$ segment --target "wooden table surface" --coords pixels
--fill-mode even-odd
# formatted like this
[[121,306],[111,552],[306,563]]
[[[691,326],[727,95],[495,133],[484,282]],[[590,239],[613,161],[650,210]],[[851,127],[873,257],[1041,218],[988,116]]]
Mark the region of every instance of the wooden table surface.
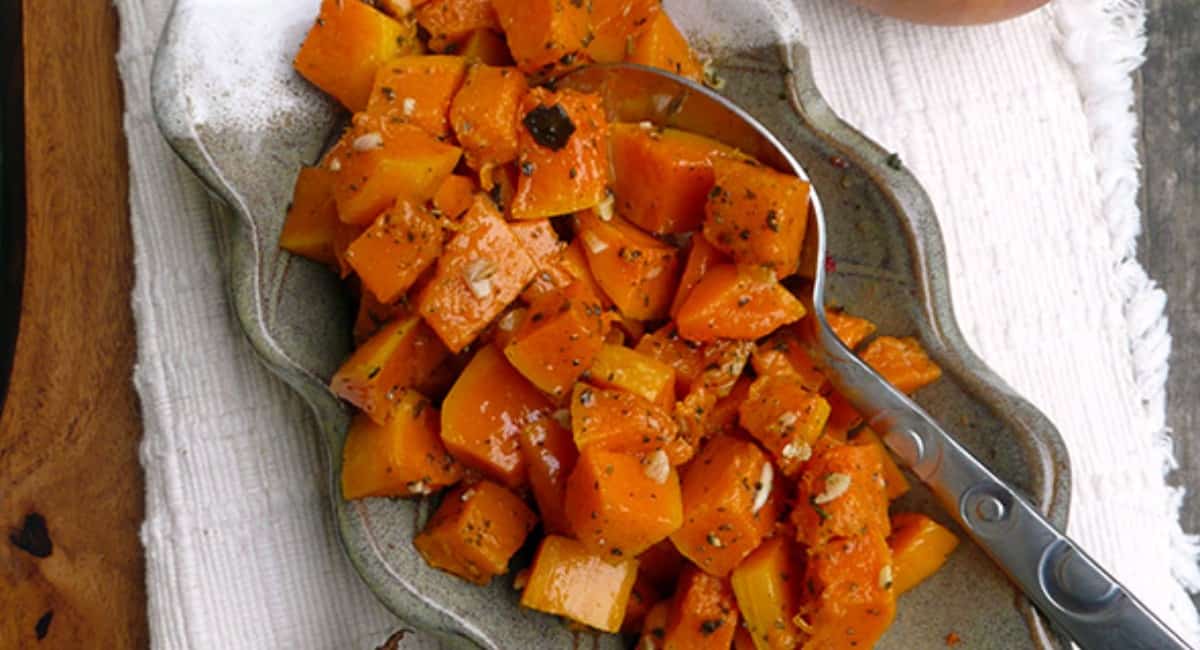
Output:
[[[132,252],[128,217],[126,156],[121,127],[122,103],[114,56],[118,40],[115,11],[107,0],[23,0],[0,5],[0,88],[4,93],[4,222],[0,243],[10,245],[12,233],[24,233],[24,271],[0,268],[0,305],[9,306],[16,287],[22,294],[19,330],[7,394],[0,412],[0,529],[7,531],[0,544],[0,648],[65,647],[136,648],[146,646],[144,567],[137,534],[143,511],[142,479],[135,448],[142,433],[131,378],[135,347],[131,314]],[[1176,477],[1200,490],[1200,443],[1192,434],[1200,420],[1200,177],[1200,5],[1191,0],[1151,0],[1149,59],[1140,74],[1146,232],[1142,245],[1143,261],[1168,290],[1175,354],[1170,383],[1170,416],[1183,469]],[[1200,530],[1200,494],[1188,500],[1185,520],[1191,531]],[[0,390],[6,368],[0,361]]]

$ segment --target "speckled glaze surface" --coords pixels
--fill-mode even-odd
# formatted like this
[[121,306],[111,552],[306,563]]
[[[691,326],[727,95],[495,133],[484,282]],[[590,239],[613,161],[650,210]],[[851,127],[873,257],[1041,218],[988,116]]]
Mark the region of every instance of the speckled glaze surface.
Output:
[[[380,600],[407,623],[442,637],[453,648],[620,648],[618,637],[571,632],[557,619],[519,608],[508,576],[480,589],[428,568],[411,547],[411,539],[432,510],[433,501],[375,499],[344,503],[337,483],[349,413],[325,386],[350,349],[351,310],[336,278],[325,269],[278,250],[276,243],[297,170],[316,159],[343,117],[335,105],[293,73],[290,62],[315,15],[320,0],[178,0],[156,55],[153,79],[154,108],[163,133],[177,152],[231,209],[227,246],[230,293],[246,334],[268,366],[308,400],[319,422],[327,452],[328,491],[347,554]],[[727,84],[723,91],[770,127],[805,166],[826,207],[833,262],[828,292],[834,301],[875,321],[884,333],[917,333],[946,371],[944,380],[920,393],[919,401],[973,452],[1042,507],[1055,524],[1066,525],[1070,473],[1065,448],[1052,424],[989,370],[966,345],[954,320],[940,232],[930,202],[916,180],[883,150],[834,116],[815,86],[801,35],[802,15],[793,0],[666,0],[667,9],[704,52],[712,56]],[[966,541],[938,574],[900,600],[896,622],[878,647],[904,649],[941,647],[952,630],[976,648],[1066,648],[978,549]],[[899,504],[948,522],[925,491],[917,487]]]

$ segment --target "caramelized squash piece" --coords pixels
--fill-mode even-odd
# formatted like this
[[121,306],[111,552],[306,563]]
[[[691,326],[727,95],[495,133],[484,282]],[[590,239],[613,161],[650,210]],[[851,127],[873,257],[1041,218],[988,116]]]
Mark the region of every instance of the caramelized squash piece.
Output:
[[466,59],[456,56],[427,55],[400,57],[389,62],[378,70],[366,112],[387,123],[407,123],[416,125],[435,138],[444,138],[450,134],[449,114],[451,103],[463,84],[466,73]]
[[761,376],[753,382],[746,400],[740,407],[738,422],[772,454],[775,462],[785,476],[795,477],[812,454],[812,446],[822,433],[830,410],[828,402],[818,394],[810,392],[795,377]]
[[670,605],[670,600],[663,600],[652,606],[646,614],[641,631],[636,650],[662,650],[666,632],[666,627],[669,615]]
[[900,338],[885,336],[880,336],[870,342],[860,355],[863,360],[900,391],[910,394],[934,382],[941,377],[942,372],[939,366],[930,359],[918,340],[912,337]]
[[789,330],[780,330],[757,346],[752,357],[753,368],[759,376],[792,376],[811,392],[824,393],[828,380],[818,367],[803,343]]
[[671,316],[677,316],[681,307],[693,289],[712,267],[723,264],[728,264],[728,258],[717,250],[702,237],[693,235],[685,266],[670,309]]
[[715,181],[706,204],[703,235],[717,248],[733,258],[736,263],[764,266],[773,269],[779,278],[796,273],[808,221],[809,184],[793,175],[781,173],[753,161],[743,160],[714,159],[713,166]]
[[472,168],[479,170],[487,166],[502,165],[516,160],[518,153],[518,118],[521,102],[527,91],[527,81],[515,68],[473,65],[469,70],[462,88],[453,101],[450,111],[450,117],[457,139],[466,152],[466,160]]
[[538,388],[556,398],[562,398],[588,368],[603,344],[604,330],[601,307],[582,285],[575,283],[563,290],[551,292],[530,305],[527,316],[511,342],[504,349],[505,355],[515,368]]
[[653,358],[621,345],[604,344],[593,359],[588,375],[589,380],[598,386],[626,391],[665,408],[673,408],[675,401],[675,372],[673,368]]
[[594,449],[584,449],[567,482],[565,509],[575,535],[589,550],[616,558],[633,557],[664,539],[680,527],[683,515],[678,474],[668,465],[657,465],[649,460],[644,461],[630,455]]
[[416,315],[401,318],[385,326],[355,351],[333,376],[330,389],[337,395],[357,407],[369,417],[381,424],[385,423],[391,404],[405,388],[425,389],[425,383],[447,356],[447,350]]
[[452,174],[443,181],[432,199],[432,204],[435,215],[446,218],[452,221],[458,221],[470,208],[473,203],[477,190],[475,183],[472,179],[466,176]]
[[893,620],[895,613],[895,598],[887,577],[892,560],[888,546],[879,535],[864,535],[859,537],[832,540],[809,549],[804,585],[806,590],[800,610],[812,632],[803,647],[836,650],[850,650],[873,647]]
[[898,513],[892,517],[892,533],[888,540],[892,553],[892,590],[896,597],[908,591],[937,571],[945,562],[958,545],[959,540],[952,532],[923,514],[913,513]]
[[652,19],[661,12],[661,0],[592,0],[591,5],[590,24],[591,42],[586,45],[586,52],[592,60],[601,63],[614,63],[623,61],[633,46],[634,39],[648,28]]
[[668,538],[652,546],[638,556],[639,566],[639,578],[644,577],[655,585],[658,590],[663,593],[671,593],[687,561],[678,551]]
[[634,394],[620,390],[603,389],[580,383],[575,385],[571,399],[570,410],[574,438],[577,448],[583,451],[593,448],[632,454],[649,453],[666,448],[675,437],[677,432],[676,424],[667,412],[660,407]]
[[572,213],[600,205],[607,197],[610,178],[606,139],[608,124],[600,96],[567,89],[557,92],[538,87],[529,91],[521,101],[517,128],[519,177],[517,193],[511,207],[511,216],[516,219],[537,219]]
[[510,66],[514,64],[513,60],[503,36],[493,29],[477,29],[465,38],[458,50],[458,54],[466,59],[470,63],[478,63],[490,66]]
[[805,315],[804,306],[785,288],[779,284],[770,270],[760,266],[719,265],[714,267],[697,283],[679,309],[676,319],[679,334],[689,340],[705,342],[722,338],[752,340],[765,336],[782,326],[797,321]]
[[684,339],[677,334],[674,327],[669,325],[659,330],[642,336],[635,348],[638,352],[655,359],[673,368],[676,372],[676,392],[681,395],[686,395],[703,372],[705,365],[700,345]]
[[366,232],[350,245],[346,253],[347,262],[361,278],[364,288],[383,303],[391,303],[403,296],[423,272],[435,262],[442,249],[443,237],[442,224],[426,208],[398,200],[391,209],[380,215]]
[[854,350],[864,341],[876,332],[876,325],[867,319],[854,316],[841,309],[825,309],[826,320],[836,335],[849,349]]
[[280,235],[280,247],[293,253],[327,265],[336,265],[333,244],[338,222],[337,210],[332,194],[334,175],[322,167],[303,167],[299,172],[285,222]]
[[571,529],[565,510],[565,501],[567,480],[577,463],[578,455],[570,432],[548,417],[527,425],[520,433],[520,448],[527,467],[529,483],[541,515],[544,530],[549,534],[571,535]]
[[664,650],[729,650],[738,625],[739,615],[734,594],[727,579],[711,576],[693,567],[688,567],[681,576],[669,608],[663,643]]
[[508,563],[537,523],[537,517],[520,498],[502,486],[489,481],[460,486],[447,495],[422,532],[412,542],[420,554],[431,566],[480,585],[488,584],[492,578],[508,572]]
[[604,292],[625,317],[638,320],[658,320],[667,316],[674,293],[680,263],[678,250],[650,236],[616,216],[606,222],[591,210],[577,215],[578,237],[582,242],[592,274]]
[[581,543],[575,540],[555,535],[548,535],[543,540],[534,559],[528,582],[522,594],[521,604],[532,609],[565,617],[575,622],[608,632],[619,632],[637,573],[637,561],[631,557],[617,558],[606,552],[598,553],[590,551]]
[[414,12],[418,23],[429,35],[428,47],[435,52],[446,52],[453,49],[477,30],[498,30],[500,26],[491,0],[429,0]]
[[732,572],[730,582],[754,648],[761,650],[800,648],[803,636],[791,620],[797,612],[797,597],[800,592],[799,585],[803,577],[803,562],[796,562],[797,551],[789,541],[780,535],[764,542]]
[[624,634],[637,634],[643,628],[646,616],[650,610],[661,598],[653,583],[644,577],[639,571],[629,598],[620,631]]
[[882,476],[885,487],[885,492],[889,501],[893,501],[907,493],[910,489],[910,484],[902,471],[878,435],[872,430],[868,428],[862,428],[854,437],[852,444],[874,446],[879,450],[879,456],[882,462]]
[[583,51],[588,35],[588,11],[585,2],[568,0],[491,0],[508,41],[509,49],[521,70],[528,75],[555,76],[555,73],[586,61]]
[[826,450],[815,455],[802,473],[797,485],[796,505],[790,518],[796,527],[798,540],[812,548],[836,538],[845,538],[869,535],[885,537],[890,531],[887,509],[888,504],[882,472],[881,450],[873,446],[844,445]]
[[356,346],[359,346],[380,330],[382,326],[409,313],[408,307],[402,302],[389,304],[381,303],[369,292],[362,292],[360,298],[353,330],[353,338]]
[[632,50],[627,61],[658,68],[697,81],[703,80],[703,67],[699,59],[666,12],[660,11],[657,16],[650,20],[648,26],[634,41]]

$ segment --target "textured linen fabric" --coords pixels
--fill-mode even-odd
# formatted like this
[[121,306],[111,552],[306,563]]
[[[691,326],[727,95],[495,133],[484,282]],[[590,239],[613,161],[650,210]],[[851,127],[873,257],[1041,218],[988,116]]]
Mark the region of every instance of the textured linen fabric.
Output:
[[[1135,30],[1104,32],[1113,6],[1136,13],[1135,1],[1065,3],[1001,25],[968,29],[934,29],[873,17],[838,0],[799,0],[820,86],[843,117],[901,156],[922,181],[940,212],[957,315],[969,341],[986,361],[1057,423],[1070,449],[1075,477],[1070,532],[1160,614],[1198,641],[1195,615],[1179,582],[1196,573],[1175,516],[1178,496],[1162,480],[1170,458],[1161,413],[1167,342],[1160,296],[1130,259],[1138,226],[1136,208],[1127,199],[1136,188],[1136,160],[1127,108],[1130,63],[1141,51]],[[223,284],[224,225],[229,218],[162,141],[150,112],[149,77],[153,52],[171,0],[118,0],[123,40],[118,59],[125,85],[137,280],[133,298],[140,342],[136,379],[145,415],[146,520],[144,525],[151,638],[155,648],[373,648],[400,626],[360,583],[337,541],[324,495],[317,432],[305,404],[260,366],[233,317]],[[433,643],[409,635],[402,648],[435,647]],[[1108,45],[1132,53],[1114,59]]]

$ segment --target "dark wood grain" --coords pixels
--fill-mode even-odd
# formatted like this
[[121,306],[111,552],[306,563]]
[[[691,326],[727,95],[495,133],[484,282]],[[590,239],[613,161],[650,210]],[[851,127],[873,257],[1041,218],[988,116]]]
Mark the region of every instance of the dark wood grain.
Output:
[[98,0],[21,0],[23,62],[25,242],[21,310],[11,376],[0,419],[0,648],[133,648],[147,646],[143,558],[137,533],[142,517],[144,496],[136,448],[142,432],[131,378],[135,348],[130,301],[132,282],[132,248],[127,206],[127,165],[121,120],[122,102],[114,55],[118,44],[116,14],[111,2]]
[[1168,293],[1170,327],[1174,341],[1168,390],[1168,425],[1174,430],[1176,451],[1181,467],[1172,480],[1190,487],[1183,514],[1184,529],[1200,533],[1200,4],[1192,0],[1148,0],[1148,57],[1140,73],[1138,105],[1142,127],[1143,190],[1140,199],[1145,221],[1145,231],[1140,244],[1140,257],[1151,275],[1161,283]]

